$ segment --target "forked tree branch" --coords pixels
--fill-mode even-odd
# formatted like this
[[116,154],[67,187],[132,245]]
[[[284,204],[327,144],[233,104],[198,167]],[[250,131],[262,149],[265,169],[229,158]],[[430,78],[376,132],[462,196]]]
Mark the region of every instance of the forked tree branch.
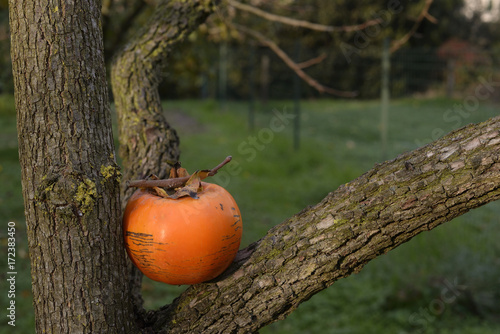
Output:
[[483,123],[468,126],[452,133],[433,143],[378,165],[358,178],[340,187],[316,205],[306,209],[271,229],[264,238],[239,252],[236,260],[225,274],[211,282],[191,286],[170,305],[150,314],[147,321],[154,330],[172,333],[251,333],[272,322],[283,319],[311,296],[331,285],[337,280],[359,271],[369,261],[409,240],[421,232],[431,230],[439,225],[482,205],[500,199],[500,116]]
[[290,58],[287,53],[282,50],[275,42],[269,39],[259,32],[249,28],[233,23],[226,23],[239,31],[252,37],[256,39],[260,42],[268,47],[291,69],[303,80],[312,87],[316,89],[319,93],[326,93],[337,96],[344,97],[355,97],[358,93],[355,91],[345,91],[339,90],[325,86],[321,84],[316,80],[303,71],[301,66],[299,65]]
[[360,24],[340,26],[333,26],[314,23],[308,21],[295,19],[270,13],[253,6],[232,0],[228,0],[227,3],[237,9],[248,12],[263,18],[269,21],[277,22],[296,27],[304,28],[317,31],[326,32],[351,32],[361,30],[373,25],[379,24],[382,20],[380,19],[373,19]]
[[[311,66],[309,62],[297,63],[290,58],[276,43],[257,31],[234,23],[225,22],[230,26],[245,34],[251,36],[268,47],[291,69],[303,80],[309,85],[321,93],[326,93],[337,96],[344,97],[354,97],[359,94],[354,91],[343,91],[328,87],[321,84],[301,69]],[[338,26],[338,27],[312,23],[308,21],[294,19],[266,12],[256,7],[233,0],[228,0],[227,3],[237,9],[251,13],[270,21],[283,23],[291,26],[298,27],[325,32],[349,32],[361,30],[373,25],[379,24],[382,19],[373,19],[361,24],[355,25]],[[400,39],[392,43],[390,51],[392,53],[396,51],[400,48],[414,35],[424,19],[428,19],[431,22],[435,23],[438,21],[433,17],[428,12],[433,0],[427,0],[415,23],[410,30]],[[323,60],[322,55],[312,60],[312,65],[319,59]]]

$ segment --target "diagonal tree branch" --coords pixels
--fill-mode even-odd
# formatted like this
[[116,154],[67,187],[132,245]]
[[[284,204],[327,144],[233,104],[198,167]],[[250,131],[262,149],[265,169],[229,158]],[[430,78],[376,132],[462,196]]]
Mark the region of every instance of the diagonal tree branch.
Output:
[[[380,19],[373,19],[357,25],[335,26],[331,26],[313,23],[307,21],[295,19],[266,12],[256,7],[233,0],[227,0],[229,5],[242,11],[246,11],[270,21],[277,22],[296,27],[325,32],[349,32],[361,30],[373,25],[379,24],[382,20]],[[296,73],[301,79],[321,93],[326,93],[343,97],[352,97],[357,96],[358,92],[348,92],[335,89],[322,85],[303,71],[301,70],[306,67],[296,63],[274,42],[262,34],[252,29],[233,23],[225,23],[244,33],[251,36],[270,48],[279,57],[284,61],[286,65]],[[390,50],[391,54],[400,48],[414,35],[424,19],[426,19],[433,23],[437,23],[437,20],[428,12],[433,0],[426,0],[424,7],[410,30],[403,37],[398,40],[393,42]]]
[[312,87],[316,89],[319,93],[326,93],[337,96],[344,97],[353,97],[357,96],[357,92],[353,91],[343,91],[328,87],[321,84],[302,70],[303,67],[298,64],[291,59],[276,43],[269,39],[259,32],[249,28],[233,23],[227,23],[227,24],[244,33],[256,39],[260,42],[268,47],[279,57],[283,60],[287,66],[291,69],[303,80]]
[[[500,116],[487,122],[461,129],[429,145],[376,166],[370,171],[333,192],[315,206],[306,209],[270,230],[264,238],[239,252],[236,260],[225,274],[211,282],[191,286],[169,306],[147,313],[143,310],[140,292],[141,277],[136,270],[130,269],[130,292],[134,297],[137,320],[145,332],[192,333],[253,332],[274,321],[285,318],[301,303],[338,280],[360,270],[367,262],[409,240],[418,233],[431,229],[469,210],[500,198]],[[160,3],[154,18],[124,49],[113,63],[112,80],[116,106],[120,121],[120,133],[125,179],[140,178],[149,173],[163,175],[178,155],[178,138],[161,115],[162,111],[157,89],[160,69],[172,47],[182,40],[214,10],[214,2],[206,0],[193,1],[165,0]],[[289,61],[307,76],[289,57]],[[270,45],[280,50],[273,41]],[[122,200],[126,202],[127,192]]]
[[427,0],[423,8],[411,29],[401,38],[398,40],[393,42],[389,52],[392,53],[396,51],[400,48],[415,34],[417,30],[420,26],[424,19],[428,19],[431,23],[437,23],[436,19],[428,13],[429,9],[433,2],[433,0]]
[[482,205],[500,199],[500,116],[483,123],[468,126],[452,133],[433,143],[378,165],[355,180],[340,187],[315,206],[306,209],[273,228],[259,241],[240,251],[235,262],[225,274],[212,282],[192,286],[171,304],[151,314],[147,320],[156,331],[166,330],[170,333],[218,333],[222,332],[243,333],[253,332],[272,322],[283,319],[301,303],[338,280],[361,270],[367,262],[409,240],[421,232],[430,230],[439,225]]
[[[162,178],[166,177],[171,166],[178,158],[178,139],[175,131],[169,125],[164,118],[160,97],[158,93],[158,86],[161,81],[161,70],[167,63],[168,57],[173,47],[182,41],[208,17],[214,10],[216,1],[204,0],[191,1],[187,3],[181,0],[162,0],[159,4],[148,24],[121,50],[112,63],[111,80],[119,124],[120,154],[123,160],[124,170],[124,179],[130,180],[143,178],[151,174],[155,174]],[[122,190],[124,204],[131,193],[124,183]]]
[[297,66],[301,69],[307,68],[311,66],[315,65],[322,62],[327,57],[326,53],[323,53],[316,57],[300,63],[297,63]]
[[[135,0],[133,1],[128,1],[124,4],[122,4],[126,9],[124,18],[119,21],[119,27],[114,30],[114,34],[111,36],[105,36],[109,45],[105,45],[105,54],[110,54],[120,46],[132,25],[131,23],[142,13],[147,6],[146,2],[142,0]],[[113,21],[116,20],[113,16],[115,2],[109,0],[104,2],[103,1],[102,12],[102,19],[103,31],[107,31],[110,29],[106,26],[111,26]]]
[[295,19],[266,12],[256,7],[238,2],[233,0],[228,0],[227,3],[237,9],[251,13],[270,21],[282,23],[290,26],[299,27],[322,32],[349,32],[361,30],[373,25],[379,24],[382,20],[380,19],[373,19],[360,24],[340,26],[332,26],[313,23],[308,21]]

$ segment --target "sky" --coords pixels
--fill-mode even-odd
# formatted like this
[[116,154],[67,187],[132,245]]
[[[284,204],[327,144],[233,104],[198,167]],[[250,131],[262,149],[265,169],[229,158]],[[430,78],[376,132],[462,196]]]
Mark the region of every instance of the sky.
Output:
[[500,0],[466,0],[467,5],[466,14],[471,15],[472,11],[474,10],[483,12],[482,19],[486,21],[491,21],[499,18],[500,14]]

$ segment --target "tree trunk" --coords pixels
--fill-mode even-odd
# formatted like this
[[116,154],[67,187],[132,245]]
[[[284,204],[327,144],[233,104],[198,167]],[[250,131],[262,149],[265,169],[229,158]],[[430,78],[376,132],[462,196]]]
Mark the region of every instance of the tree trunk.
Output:
[[[161,80],[161,72],[173,47],[184,39],[205,20],[214,9],[213,3],[207,0],[191,1],[177,0],[173,1],[161,1],[150,21],[123,50],[119,52],[112,66],[111,81],[119,125],[120,155],[123,160],[124,178],[128,180],[146,177],[153,173],[162,178],[166,177],[172,165],[178,161],[179,153],[178,145],[179,141],[175,130],[171,128],[163,116],[161,101],[158,91],[158,85]],[[123,205],[132,192],[123,184],[122,192],[123,194]]]
[[123,245],[120,218],[120,200],[119,193],[120,173],[115,161],[103,55],[102,34],[100,27],[100,2],[88,0],[75,2],[10,0],[11,50],[15,83],[15,94],[18,124],[19,157],[22,170],[22,183],[26,217],[37,333],[136,333],[126,277],[126,261]]
[[[161,80],[161,71],[173,47],[184,39],[205,20],[214,9],[214,2],[205,0],[193,1],[174,0],[176,1],[161,1],[148,25],[144,27],[126,47],[120,51],[113,63],[111,77],[112,86],[119,126],[120,154],[122,160],[124,179],[129,180],[143,178],[153,174],[161,178],[167,178],[171,167],[179,158],[179,140],[175,131],[170,126],[163,115],[161,101],[158,91],[158,85]],[[133,297],[134,309],[139,318],[144,317],[143,302],[141,292],[142,275],[129,260],[130,293]],[[122,205],[123,209],[134,189],[127,189],[127,183],[122,183]]]

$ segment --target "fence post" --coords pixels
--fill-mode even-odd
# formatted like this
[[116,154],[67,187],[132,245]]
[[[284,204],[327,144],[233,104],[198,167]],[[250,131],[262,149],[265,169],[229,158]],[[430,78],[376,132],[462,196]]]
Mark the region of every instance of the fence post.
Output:
[[388,126],[388,120],[389,98],[389,88],[390,66],[390,51],[389,53],[390,41],[388,37],[384,41],[382,55],[382,64],[381,87],[381,145],[382,159],[384,162],[387,158],[387,148]]
[[447,97],[452,99],[453,95],[455,80],[455,60],[451,59],[449,59],[447,63]]
[[[294,137],[294,150],[298,152],[300,145],[300,108],[301,86],[301,80],[298,75],[294,73],[293,85],[294,85],[294,132],[293,139]],[[299,62],[300,54],[300,42],[296,40],[295,45],[295,56],[296,62]]]
[[270,58],[267,54],[263,54],[261,57],[261,71],[260,75],[261,91],[261,96],[262,104],[266,107],[267,103],[269,92],[269,74],[270,62]]
[[225,109],[226,96],[227,90],[227,69],[228,47],[227,43],[228,42],[224,41],[220,43],[219,50],[219,84],[218,86],[220,103],[221,105],[221,109]]
[[253,132],[255,127],[255,87],[256,83],[255,76],[255,70],[254,66],[255,62],[255,51],[256,47],[254,43],[251,43],[250,50],[249,69],[248,73],[249,79],[249,101],[248,118],[249,128],[250,132]]
[[209,96],[209,87],[208,89],[209,82],[208,77],[206,72],[202,72],[201,75],[201,79],[200,96],[202,100],[206,100]]

